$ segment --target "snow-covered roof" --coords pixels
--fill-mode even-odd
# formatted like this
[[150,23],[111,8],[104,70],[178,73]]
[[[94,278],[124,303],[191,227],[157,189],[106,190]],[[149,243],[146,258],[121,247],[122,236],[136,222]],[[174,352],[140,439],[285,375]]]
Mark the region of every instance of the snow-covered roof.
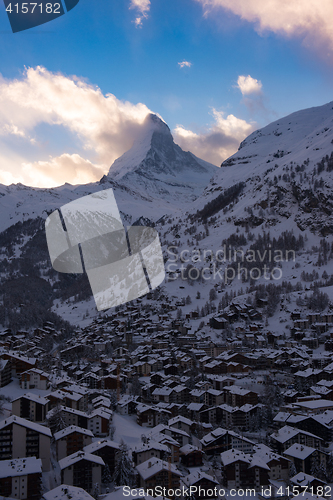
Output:
[[51,430],[48,428],[39,424],[35,423],[14,415],[13,415],[1,421],[0,422],[0,430],[5,428],[9,425],[14,424],[21,426],[45,435],[51,437]]
[[314,476],[307,474],[303,472],[301,472],[290,478],[290,480],[291,482],[295,484],[295,485],[306,486],[314,480],[315,478]]
[[249,464],[249,454],[245,454],[244,452],[234,449],[230,449],[221,453],[221,461],[224,466],[228,465],[237,461],[241,461]]
[[174,427],[170,427],[166,425],[163,424],[159,424],[152,429],[152,434],[159,433],[167,433],[167,431],[169,431],[174,434],[178,434],[187,437],[189,437],[189,434],[182,430]]
[[185,486],[189,487],[196,484],[197,483],[203,479],[204,479],[213,483],[218,484],[219,484],[217,480],[212,476],[202,471],[197,471],[199,472],[194,472],[182,478],[182,482],[183,482]]
[[45,405],[49,403],[49,400],[36,394],[30,393],[25,393],[24,395],[20,396],[13,400],[13,402],[18,400],[22,398],[27,399],[36,403],[43,405]]
[[329,409],[333,408],[333,401],[321,399],[314,399],[316,400],[297,402],[298,403],[293,403],[289,406],[295,408],[299,407],[300,409],[309,410],[315,410],[325,408]]
[[288,412],[280,412],[273,418],[274,422],[287,422],[291,424],[295,424],[301,421],[306,419],[307,417],[303,415],[295,415]]
[[179,450],[181,454],[186,455],[187,455],[194,452],[198,452],[202,453],[202,450],[201,450],[197,447],[190,444],[187,444],[182,447],[181,446],[180,450]]
[[20,458],[0,461],[0,478],[4,478],[20,476],[24,476],[30,474],[42,473],[42,460],[35,457],[28,457],[26,458]]
[[167,462],[155,457],[151,457],[153,458],[147,460],[141,464],[139,464],[136,468],[143,480],[146,480],[162,471],[169,471],[169,466],[172,473],[180,477],[183,475],[178,468],[174,464],[170,464]]
[[286,456],[290,456],[294,458],[298,458],[302,460],[306,459],[309,456],[315,451],[316,451],[315,448],[314,448],[299,444],[294,444],[288,448],[284,453]]
[[324,412],[319,414],[312,417],[315,420],[322,424],[322,425],[331,426],[333,425],[333,410],[327,410]]
[[229,432],[225,429],[221,428],[218,428],[206,435],[201,439],[202,444],[205,445],[206,445],[212,442],[228,433]]
[[109,439],[104,439],[97,441],[87,445],[83,448],[86,453],[95,454],[93,453],[105,447],[108,447],[119,450],[120,446],[120,445],[114,441],[113,441]]
[[144,443],[139,447],[134,450],[137,453],[142,453],[151,450],[155,450],[162,451],[168,453],[170,453],[170,448],[166,445],[159,442],[157,441],[151,440],[147,443]]
[[105,465],[105,464],[102,458],[96,455],[91,454],[84,451],[79,451],[77,452],[72,454],[60,460],[59,461],[59,465],[61,470],[62,470],[82,460],[83,460],[95,463],[99,465]]
[[92,496],[87,493],[86,491],[81,488],[76,487],[63,484],[46,493],[44,493],[43,498],[45,500],[70,500],[68,499],[75,500],[94,500]]
[[187,408],[188,408],[189,411],[199,411],[205,406],[204,403],[190,403]]
[[54,438],[56,441],[69,435],[75,432],[89,436],[93,438],[94,437],[93,433],[89,430],[73,425],[59,431],[54,434]]
[[317,439],[322,439],[315,435],[305,431],[291,427],[286,425],[271,435],[272,438],[280,443],[284,443],[288,441],[299,434],[301,434]]

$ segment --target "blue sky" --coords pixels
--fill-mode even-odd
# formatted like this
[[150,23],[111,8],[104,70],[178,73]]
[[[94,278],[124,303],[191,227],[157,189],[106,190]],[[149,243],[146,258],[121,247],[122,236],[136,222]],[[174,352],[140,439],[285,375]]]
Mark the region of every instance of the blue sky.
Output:
[[114,159],[130,147],[147,112],[156,112],[166,121],[179,145],[218,165],[235,151],[240,141],[253,130],[294,111],[332,101],[333,77],[333,33],[330,23],[333,12],[331,2],[323,0],[320,5],[313,0],[290,0],[282,10],[279,0],[266,1],[262,0],[81,0],[77,6],[63,17],[37,28],[15,34],[11,33],[4,6],[0,5],[0,72],[2,76],[0,84],[0,183],[20,182],[38,186],[58,185],[67,182],[78,183],[98,179],[108,168]]

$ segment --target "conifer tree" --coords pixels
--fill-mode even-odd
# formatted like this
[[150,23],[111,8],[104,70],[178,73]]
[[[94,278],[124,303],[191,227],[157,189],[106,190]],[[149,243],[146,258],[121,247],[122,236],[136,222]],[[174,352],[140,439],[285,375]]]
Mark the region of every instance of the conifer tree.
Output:
[[128,446],[122,440],[120,444],[120,448],[116,454],[115,465],[114,474],[113,472],[112,481],[118,486],[134,486],[134,478],[135,474],[132,462],[129,456],[128,450]]

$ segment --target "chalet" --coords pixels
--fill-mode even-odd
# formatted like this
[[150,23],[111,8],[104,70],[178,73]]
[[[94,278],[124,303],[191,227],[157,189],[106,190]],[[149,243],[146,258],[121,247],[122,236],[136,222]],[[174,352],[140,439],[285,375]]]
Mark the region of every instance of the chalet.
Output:
[[171,418],[171,412],[167,410],[154,406],[150,406],[143,404],[139,403],[136,408],[137,417],[137,421],[138,425],[145,427],[154,427],[160,423],[164,418]]
[[183,430],[168,426],[163,424],[159,424],[153,429],[151,434],[154,440],[154,435],[157,433],[165,434],[168,436],[170,436],[179,443],[180,446],[183,446],[189,443],[190,439],[190,435],[184,431]]
[[207,406],[203,403],[196,403],[192,402],[194,403],[190,403],[187,408],[188,412],[188,415],[191,420],[196,421],[200,420],[200,413],[206,409],[207,409]]
[[188,434],[192,433],[195,429],[196,425],[196,423],[187,418],[179,415],[169,420],[168,423],[169,427],[174,427],[178,429],[180,429],[188,433]]
[[180,449],[181,447],[179,443],[175,439],[170,436],[166,434],[160,433],[156,433],[150,436],[149,435],[148,440],[152,440],[158,443],[165,445],[170,449],[171,453],[170,458],[171,456],[171,460],[174,464],[179,462],[180,454]]
[[121,414],[122,415],[131,415],[136,413],[136,408],[139,403],[138,401],[139,397],[138,396],[124,395],[123,395],[117,404],[117,412]]
[[254,452],[259,455],[262,461],[264,461],[271,471],[268,474],[271,481],[283,481],[288,482],[289,476],[290,461],[283,456],[277,454],[271,449],[267,446],[263,444],[257,444],[254,448]]
[[109,428],[112,421],[113,413],[111,410],[104,408],[98,408],[93,410],[90,414],[77,410],[66,407],[61,407],[62,412],[64,416],[67,426],[71,426],[72,425],[80,427],[91,430],[94,436],[100,437],[104,437],[109,435]]
[[290,478],[291,485],[294,486],[302,487],[306,487],[310,490],[312,487],[314,491],[316,491],[318,487],[324,487],[327,483],[309,474],[306,474],[302,472],[301,472]]
[[41,460],[34,457],[26,457],[28,458],[23,458],[0,461],[0,491],[2,496],[25,500],[40,500],[41,496],[42,465]]
[[139,481],[139,486],[145,489],[156,488],[156,486],[175,489],[179,488],[182,474],[175,465],[154,457],[136,466],[136,469],[138,473]]
[[173,388],[163,387],[159,388],[157,388],[153,391],[152,396],[153,396],[153,400],[156,402],[162,401],[163,402],[171,402],[173,390]]
[[24,418],[33,422],[45,422],[47,414],[49,410],[49,400],[47,399],[32,393],[28,393],[12,401],[12,414]]
[[224,393],[225,392],[214,389],[210,389],[205,392],[205,396],[204,403],[208,406],[215,406],[223,403],[224,401]]
[[255,392],[240,387],[235,385],[224,388],[224,402],[232,406],[236,406],[240,407],[246,404],[254,405],[258,405],[258,394]]
[[320,369],[309,368],[305,370],[300,370],[295,373],[295,378],[299,383],[303,383],[305,382],[311,385],[313,385],[320,381],[323,377],[323,371]]
[[217,422],[217,408],[218,407],[214,406],[213,407],[207,408],[201,411],[199,416],[200,422],[215,425]]
[[254,488],[258,489],[262,486],[268,486],[269,482],[269,476],[270,468],[261,457],[259,453],[253,454],[246,454],[236,449],[232,449],[221,453],[221,461],[223,468],[225,485],[229,488]]
[[9,459],[22,458],[33,456],[42,460],[43,471],[50,471],[50,450],[51,432],[49,428],[14,415],[5,419],[0,422],[0,460],[5,460]]
[[83,451],[79,451],[59,461],[59,464],[61,472],[61,482],[64,484],[69,484],[83,489],[88,492],[92,493],[95,485],[97,484],[101,485],[102,471],[102,467],[105,465],[103,459],[95,455],[90,454]]
[[54,434],[54,439],[56,443],[56,455],[58,461],[82,449],[86,446],[91,443],[94,436],[92,432],[86,429],[81,428],[76,426],[71,426],[59,431]]
[[[114,470],[115,464],[116,455],[119,449],[119,444],[109,439],[101,439],[103,440],[96,441],[90,444],[85,446],[83,450],[87,453],[98,456],[104,460],[105,466],[107,465],[111,474],[112,474]],[[103,473],[104,468],[103,466],[102,473]]]
[[152,457],[155,457],[163,460],[167,459],[171,451],[169,447],[156,441],[150,440],[146,443],[143,443],[139,448],[135,448],[132,452],[132,456],[134,464],[138,465],[146,461]]
[[220,453],[228,449],[229,446],[228,433],[227,429],[217,428],[210,433],[204,436],[201,440],[202,447],[204,452],[209,455],[215,455]]
[[298,444],[294,444],[284,451],[284,456],[293,462],[297,471],[305,473],[310,474],[314,462],[318,462],[318,465],[322,465],[326,468],[326,460],[327,456],[326,453],[319,451],[314,448],[303,445]]
[[[98,378],[96,382],[96,388],[106,390],[117,390],[118,383],[117,376],[115,375],[107,375],[99,377]],[[120,387],[121,389],[124,377],[125,376],[122,376],[119,381]]]
[[23,372],[20,376],[20,385],[22,389],[32,389],[47,390],[49,383],[49,375],[45,372],[36,368],[34,368]]
[[[194,473],[192,473],[186,476],[181,479],[181,484],[186,489],[190,490],[191,486],[196,493],[192,493],[192,498],[196,500],[205,499],[218,498],[218,495],[214,496],[210,493],[216,488],[218,489],[219,484],[217,480],[213,477],[202,471]],[[198,488],[195,491],[194,488]]]
[[222,330],[228,327],[229,326],[229,322],[225,317],[221,316],[217,316],[212,318],[211,318],[209,323],[211,327],[215,329]]
[[17,354],[16,352],[10,352],[2,354],[2,359],[10,361],[11,368],[12,372],[12,376],[16,376],[20,375],[24,372],[31,369],[36,367],[37,362],[36,358],[31,358]]
[[101,395],[94,398],[91,402],[93,406],[95,409],[98,408],[102,407],[110,409],[111,405],[111,403],[110,399],[106,397]]
[[198,467],[202,465],[202,459],[203,451],[201,450],[197,447],[190,444],[188,444],[179,449],[182,464],[186,467]]

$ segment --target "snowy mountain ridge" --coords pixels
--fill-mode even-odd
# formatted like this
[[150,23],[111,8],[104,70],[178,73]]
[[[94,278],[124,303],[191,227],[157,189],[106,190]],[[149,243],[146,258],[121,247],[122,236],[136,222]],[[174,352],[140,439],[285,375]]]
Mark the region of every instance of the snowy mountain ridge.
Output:
[[191,153],[185,152],[178,146],[174,142],[168,126],[159,118],[155,115],[148,115],[142,129],[142,133],[131,149],[113,163],[109,173],[98,182],[76,186],[68,184],[59,187],[46,189],[29,187],[21,184],[6,186],[0,185],[0,204],[1,212],[0,231],[4,230],[17,222],[24,221],[30,218],[41,217],[46,218],[48,213],[77,198],[105,189],[112,188],[120,210],[126,223],[132,224],[141,217],[155,221],[167,213],[184,211],[186,205],[200,195],[218,168],[196,157]]

